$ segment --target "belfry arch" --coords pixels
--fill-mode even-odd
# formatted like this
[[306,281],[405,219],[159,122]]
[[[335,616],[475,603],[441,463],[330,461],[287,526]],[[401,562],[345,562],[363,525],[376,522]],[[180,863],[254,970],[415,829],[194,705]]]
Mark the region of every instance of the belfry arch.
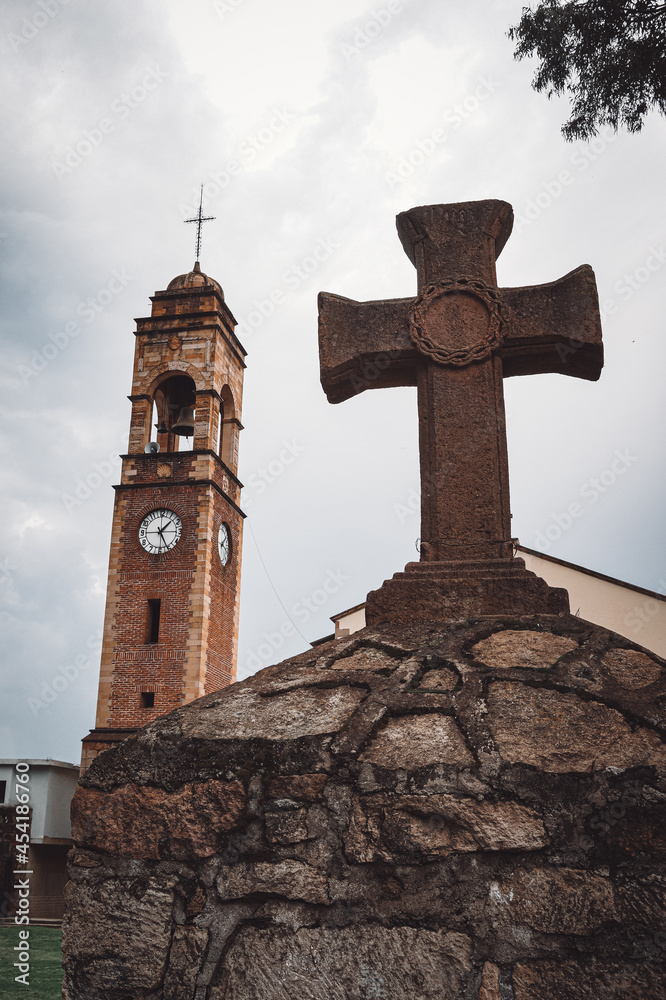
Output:
[[220,458],[228,468],[235,473],[238,459],[238,439],[241,426],[237,413],[232,392],[229,386],[225,384],[220,393],[219,430],[217,451]]
[[[196,387],[194,381],[189,375],[180,372],[167,374],[156,386],[153,396],[153,411],[156,439],[160,447],[160,451],[173,452],[188,450],[187,446],[183,447],[183,439],[192,438],[194,433],[194,420],[196,404]],[[192,416],[192,430],[190,434],[178,430],[189,417],[189,410]]]

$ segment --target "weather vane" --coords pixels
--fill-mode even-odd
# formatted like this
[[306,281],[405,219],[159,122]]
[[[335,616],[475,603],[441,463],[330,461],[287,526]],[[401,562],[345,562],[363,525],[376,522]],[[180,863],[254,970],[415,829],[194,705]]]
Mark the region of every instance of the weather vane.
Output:
[[203,191],[203,184],[201,184],[200,204],[197,216],[184,221],[187,223],[197,223],[196,250],[196,260],[199,261],[202,235],[202,226],[204,222],[213,220],[217,217],[206,217],[202,215]]

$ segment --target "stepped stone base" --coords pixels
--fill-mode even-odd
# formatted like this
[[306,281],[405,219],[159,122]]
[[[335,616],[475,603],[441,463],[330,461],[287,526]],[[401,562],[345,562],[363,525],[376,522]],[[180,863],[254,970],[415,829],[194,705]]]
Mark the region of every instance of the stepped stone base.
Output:
[[544,580],[526,569],[522,558],[481,561],[415,562],[407,564],[404,571],[385,581],[381,588],[368,594],[366,609],[366,622],[371,625],[394,622],[408,623],[419,621],[454,621],[473,616],[509,615],[518,607],[523,614],[557,614],[570,612],[567,590],[549,587]]

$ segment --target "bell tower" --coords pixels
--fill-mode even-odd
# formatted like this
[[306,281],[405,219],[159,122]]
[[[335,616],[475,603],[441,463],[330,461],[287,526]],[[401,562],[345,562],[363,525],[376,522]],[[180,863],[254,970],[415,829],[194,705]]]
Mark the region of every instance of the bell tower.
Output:
[[237,469],[245,352],[234,332],[236,323],[219,284],[201,271],[198,260],[191,272],[177,277],[152,297],[152,316],[137,320],[128,453],[122,457],[121,483],[116,487],[96,722],[96,728],[83,739],[82,770],[100,753],[155,718],[235,680],[236,670],[243,512]]

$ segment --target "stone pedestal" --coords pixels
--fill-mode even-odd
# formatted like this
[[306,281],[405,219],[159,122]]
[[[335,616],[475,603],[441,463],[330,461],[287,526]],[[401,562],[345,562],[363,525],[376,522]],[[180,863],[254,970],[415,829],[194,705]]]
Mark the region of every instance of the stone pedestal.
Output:
[[568,615],[468,617],[454,624],[430,622],[376,626],[316,648],[160,718],[95,760],[83,777],[73,803],[73,838],[64,928],[65,1000],[424,1000],[665,1000],[665,900],[666,868],[666,663],[604,629]]
[[494,616],[511,614],[513,608],[520,607],[527,614],[557,614],[570,612],[568,594],[563,588],[550,588],[544,580],[525,568],[524,560],[517,558],[485,560],[410,562],[403,572],[396,574],[379,589],[368,594],[366,606],[366,622],[371,625],[394,622],[455,621],[474,615]]

